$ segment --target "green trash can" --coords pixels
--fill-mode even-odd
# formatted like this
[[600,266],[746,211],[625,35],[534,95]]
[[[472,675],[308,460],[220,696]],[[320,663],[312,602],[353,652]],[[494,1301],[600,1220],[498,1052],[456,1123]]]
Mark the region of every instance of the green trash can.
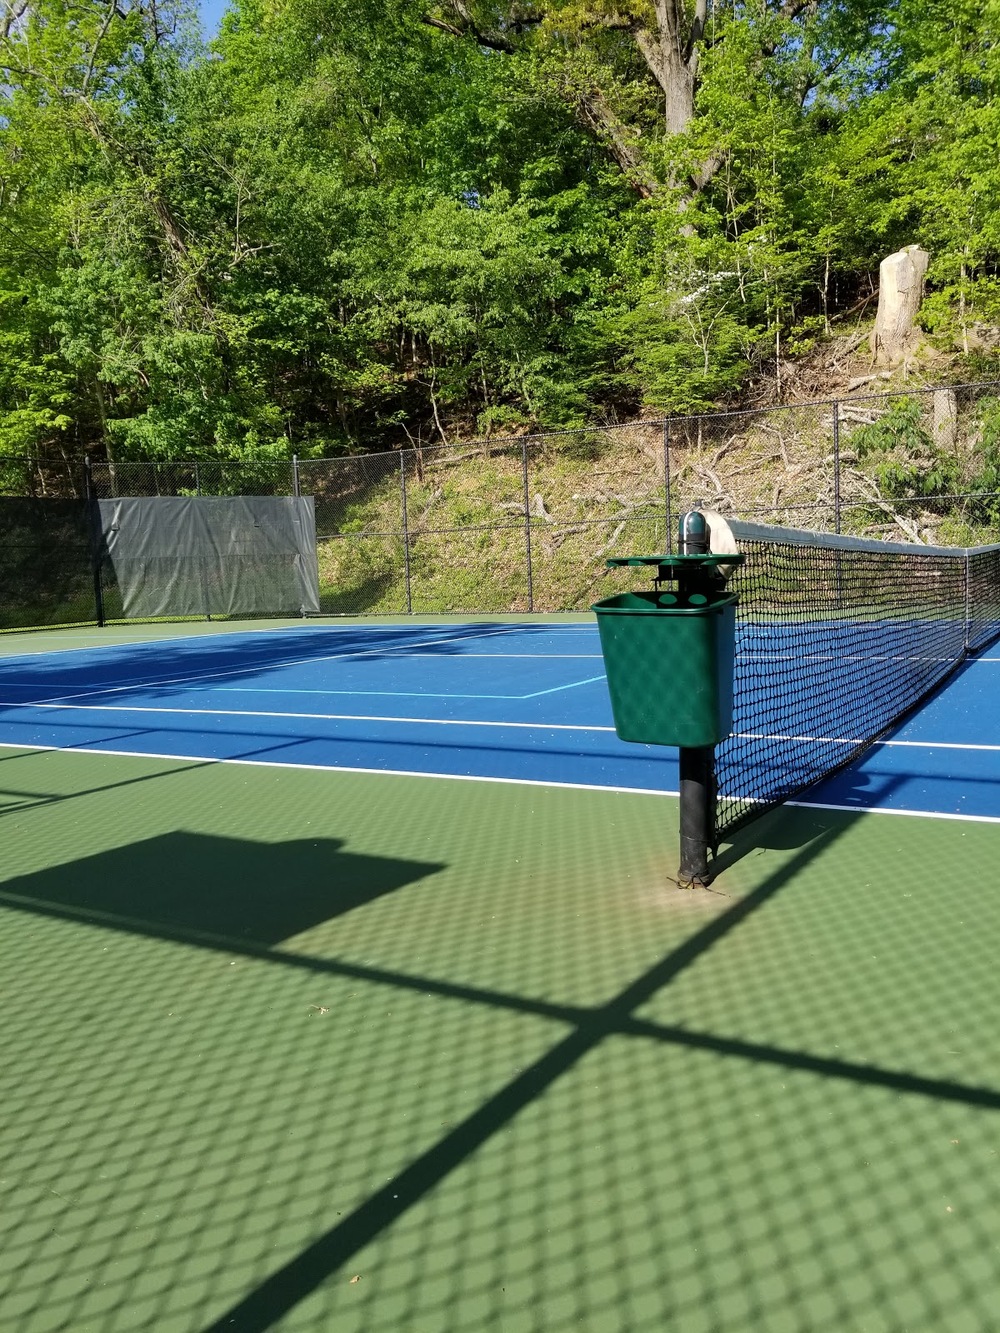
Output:
[[597,618],[616,731],[622,740],[690,748],[714,746],[730,734],[732,727],[736,595],[722,591],[690,595],[674,592],[644,591],[619,594],[591,606]]

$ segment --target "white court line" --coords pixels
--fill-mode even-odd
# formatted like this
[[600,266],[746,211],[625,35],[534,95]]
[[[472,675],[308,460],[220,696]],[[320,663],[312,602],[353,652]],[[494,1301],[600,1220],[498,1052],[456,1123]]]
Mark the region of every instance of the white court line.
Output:
[[[231,687],[216,687],[214,693],[231,692],[242,692],[254,694],[266,694],[287,695],[292,694],[373,697],[491,700],[520,701],[534,696],[532,695],[514,695],[454,692],[436,692],[423,690],[401,691],[352,689],[334,690],[273,689],[267,688],[260,689]],[[282,716],[280,712],[274,716]]]
[[[160,645],[179,642],[216,642],[221,639],[270,634],[280,638],[296,635],[307,636],[322,634],[341,635],[360,632],[395,633],[416,633],[423,629],[442,629],[439,624],[431,622],[417,622],[403,625],[384,625],[364,623],[351,625],[279,626],[262,626],[236,630],[212,631],[166,636],[154,639],[132,637],[125,634],[113,635],[112,640],[68,647],[40,649],[8,654],[7,660],[88,652],[97,649],[108,649],[132,646],[154,649]],[[545,625],[532,622],[485,622],[495,624],[500,631],[557,633],[582,630],[596,633],[596,624],[577,624]],[[83,628],[80,632],[81,636],[92,634],[104,638],[103,630]],[[67,633],[53,632],[51,638],[60,639],[72,637]],[[459,635],[458,639],[481,637],[477,635]],[[50,631],[37,631],[48,636]]]
[[533,695],[471,694],[452,691],[446,692],[435,692],[423,690],[404,691],[350,689],[335,690],[331,689],[302,689],[258,687],[230,687],[218,686],[213,689],[212,693],[241,693],[279,695],[333,696],[396,697],[460,699],[485,699],[518,701],[533,697]]
[[[497,653],[464,653],[453,658],[438,660],[446,660],[456,662],[466,660],[470,658],[490,660],[507,659],[551,660],[574,659],[602,660],[602,653],[513,653],[499,652]],[[418,652],[394,654],[394,660],[398,657],[408,657],[419,658],[426,654]],[[429,654],[434,657],[439,655]]]
[[6,703],[0,700],[0,707],[27,709],[32,708],[79,712],[104,711],[131,713],[143,713],[211,716],[260,717],[279,719],[354,721],[452,726],[468,726],[614,733],[615,727],[565,724],[448,719],[317,713],[278,713],[260,710],[195,709],[121,705],[81,705],[61,703]]
[[0,750],[5,749],[39,752],[77,753],[92,756],[113,756],[163,760],[181,763],[219,764],[325,772],[354,773],[381,776],[422,778],[449,781],[486,782],[495,784],[606,792],[632,795],[677,797],[679,793],[675,790],[648,789],[619,786],[476,775],[431,773],[412,770],[384,769],[369,767],[327,765],[190,755],[176,755],[139,751],[97,749],[81,746],[54,747],[50,745],[13,744],[0,744]]
[[[462,653],[454,656],[446,657],[430,652],[422,652],[419,645],[405,645],[403,650],[392,649],[392,660],[420,659],[428,657],[440,662],[459,663],[471,659],[487,661],[514,659],[525,659],[535,661],[562,660],[602,660],[602,653],[547,653],[543,652],[523,653],[498,652],[494,653]],[[308,662],[330,660],[326,657],[311,657],[300,660]],[[382,649],[356,650],[367,652],[385,651]],[[333,656],[348,656],[353,655],[348,653]],[[466,642],[465,638],[453,642]],[[429,645],[437,641],[428,641]],[[254,669],[260,668],[258,663]]]
[[[0,745],[0,749],[48,753],[53,752],[150,759],[174,762],[231,765],[324,772],[354,773],[388,777],[407,777],[446,781],[482,782],[495,784],[591,791],[640,796],[677,797],[679,791],[666,789],[646,789],[620,786],[474,775],[429,773],[419,771],[308,764],[195,755],[176,755],[138,751],[100,749],[78,746],[58,747],[17,743]],[[857,814],[885,815],[1000,825],[1000,816],[989,816],[789,800],[784,805]]]
[[893,746],[902,747],[937,749],[1000,751],[1000,745],[893,739],[868,742],[859,739],[818,736],[750,733],[734,733],[735,738],[810,743],[822,743],[849,746],[866,745],[871,749]]
[[[442,658],[438,654],[420,652],[418,644],[417,651],[402,651],[393,653],[393,660],[416,658],[417,659],[428,656],[440,661],[457,662],[473,659],[490,661],[512,659],[547,660],[575,659],[602,660],[602,653],[510,653],[505,652],[489,653],[463,653],[454,657]],[[325,660],[320,658],[308,660]]]
[[853,806],[817,802],[788,800],[782,804],[791,806],[845,812],[920,818],[1000,825],[1000,816],[974,815],[932,811],[926,811],[873,806]]
[[[17,702],[0,700],[0,707],[15,709],[49,709],[55,711],[145,713],[173,715],[251,717],[297,720],[319,720],[522,729],[614,733],[614,726],[485,720],[300,712],[276,712],[265,710],[178,708],[151,706],[78,704],[61,702]],[[884,740],[870,744],[869,748],[898,747],[971,751],[1000,752],[1000,745],[912,740]],[[748,733],[735,733],[735,738],[854,745],[864,744],[859,739]],[[501,696],[440,696],[445,697],[505,697]]]
[[889,746],[936,749],[943,748],[952,750],[1000,752],[1000,745],[969,743],[959,743],[913,740],[888,740],[876,743],[872,748],[878,748],[882,746]]
[[605,679],[604,672],[601,675],[576,682],[572,682],[555,687],[538,691],[518,697],[525,699],[531,699],[600,681]]

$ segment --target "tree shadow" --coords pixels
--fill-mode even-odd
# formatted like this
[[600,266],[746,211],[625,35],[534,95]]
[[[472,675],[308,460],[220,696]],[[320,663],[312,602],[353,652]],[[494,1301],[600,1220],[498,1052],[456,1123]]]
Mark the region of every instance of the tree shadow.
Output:
[[[208,636],[183,637],[183,626],[176,638],[143,640],[133,643],[10,657],[0,665],[0,689],[8,693],[7,702],[27,702],[35,693],[40,701],[76,692],[101,693],[131,687],[166,696],[225,677],[249,679],[278,667],[290,667],[339,658],[373,661],[396,658],[403,648],[435,656],[461,655],[464,642],[511,632],[511,627],[484,620],[444,626],[408,625],[400,627],[369,626],[313,627],[256,631],[243,625]],[[516,625],[517,633],[547,632],[544,626]]]

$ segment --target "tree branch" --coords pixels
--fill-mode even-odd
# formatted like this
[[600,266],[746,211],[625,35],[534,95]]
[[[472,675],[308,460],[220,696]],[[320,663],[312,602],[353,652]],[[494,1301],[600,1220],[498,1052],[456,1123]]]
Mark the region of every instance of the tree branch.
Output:
[[640,153],[626,126],[613,111],[599,91],[593,88],[586,91],[578,92],[576,100],[578,117],[583,125],[598,137],[606,146],[628,180],[629,185],[644,199],[651,198],[659,188],[659,184],[645,167]]
[[641,24],[637,19],[616,12],[606,15],[596,14],[578,24],[581,31],[597,28],[614,31],[622,31],[634,33],[640,28]]
[[787,20],[793,19],[806,9],[814,6],[816,0],[786,0],[779,11],[780,17]]
[[697,0],[693,17],[684,50],[684,57],[685,63],[691,63],[693,57],[697,58],[697,47],[702,42],[707,21],[708,11],[708,0]]
[[112,0],[100,30],[94,42],[89,59],[81,90],[82,95],[86,98],[94,69],[97,54],[103,40],[107,33],[114,18],[119,12],[116,0]]
[[0,39],[6,40],[9,36],[11,31],[27,11],[29,0],[2,0],[3,12],[3,17],[0,21]]
[[421,16],[421,21],[426,25],[458,38],[468,38],[474,40],[478,45],[507,54],[515,54],[516,46],[509,38],[497,33],[485,32],[476,25],[464,5],[460,3],[453,3],[452,7],[462,22],[461,27],[431,15],[425,14]]
[[650,72],[661,90],[665,92],[667,76],[659,43],[645,28],[639,28],[634,33],[634,40]]

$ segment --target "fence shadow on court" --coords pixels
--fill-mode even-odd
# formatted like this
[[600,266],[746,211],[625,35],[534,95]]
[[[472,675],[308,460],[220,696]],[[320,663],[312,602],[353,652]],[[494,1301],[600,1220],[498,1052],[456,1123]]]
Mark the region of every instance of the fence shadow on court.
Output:
[[[842,922],[853,894],[810,904],[811,926],[782,912],[776,934],[762,934],[761,915],[856,823],[858,815],[796,810],[766,817],[765,837],[797,849],[743,897],[712,900],[679,943],[604,1001],[584,1006],[450,981],[414,966],[411,973],[309,952],[308,930],[339,914],[378,912],[391,895],[418,887],[442,865],[349,855],[335,839],[267,845],[176,832],[6,882],[0,903],[39,922],[10,948],[62,959],[60,993],[26,1001],[35,1065],[22,1028],[11,1027],[22,1078],[7,1109],[21,1122],[44,1105],[20,1151],[18,1181],[38,1180],[31,1225],[12,1207],[2,1248],[20,1306],[59,1327],[85,1327],[99,1308],[104,1327],[267,1330],[297,1309],[296,1328],[429,1327],[454,1332],[528,1314],[533,1299],[587,1292],[592,1326],[617,1327],[631,1301],[633,1328],[658,1329],[672,1299],[680,1327],[706,1327],[733,1294],[725,1258],[772,1235],[781,1281],[740,1269],[751,1302],[772,1297],[803,1326],[818,1326],[816,1310],[840,1310],[842,1328],[858,1313],[840,1285],[846,1261],[887,1324],[915,1309],[917,1327],[942,1310],[936,1275],[906,1262],[913,1135],[885,1133],[887,1113],[905,1126],[914,1106],[950,1108],[949,1116],[1000,1111],[1000,1092],[941,1074],[883,1065],[815,1041],[792,1046],[734,1026],[739,981],[692,1022],[667,994],[731,941],[757,939],[752,976],[784,1006],[804,1005],[797,967],[822,920]],[[961,1309],[984,1318],[991,1294],[967,1277],[992,1246],[985,1217],[967,1219],[947,1255]],[[360,1252],[413,1214],[425,1218],[376,1283],[350,1281]],[[902,917],[886,910],[874,925],[890,976],[921,963]],[[519,1255],[522,1240],[535,1267],[505,1273],[502,1258],[486,1264],[497,1280],[462,1308],[448,1302],[486,1253]],[[849,1155],[816,1156],[833,1111],[877,1167],[869,1176]],[[881,1240],[873,1243],[824,1229],[822,1209],[839,1199],[860,1239],[866,1216]],[[379,1298],[409,1309],[407,1291],[420,1292],[427,1323],[379,1324]],[[579,1240],[605,1217],[628,1235],[608,1256]],[[456,956],[466,961],[484,947],[472,920],[454,923]],[[955,1171],[936,1150],[924,1166],[945,1206]],[[338,1274],[337,1309],[299,1310]],[[847,937],[852,957],[863,952],[869,927],[861,915]],[[704,1257],[686,1278],[674,1266],[692,1244]],[[34,972],[30,958],[9,956],[23,987]],[[689,909],[693,896],[664,894],[662,910]],[[533,1023],[530,1040],[512,1036],[511,1019]],[[417,1212],[444,1189],[444,1214]],[[604,1190],[573,1193],[582,1172]],[[804,1228],[824,1246],[795,1251]],[[897,1259],[885,1257],[886,1218]]]

